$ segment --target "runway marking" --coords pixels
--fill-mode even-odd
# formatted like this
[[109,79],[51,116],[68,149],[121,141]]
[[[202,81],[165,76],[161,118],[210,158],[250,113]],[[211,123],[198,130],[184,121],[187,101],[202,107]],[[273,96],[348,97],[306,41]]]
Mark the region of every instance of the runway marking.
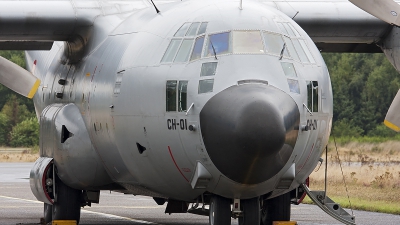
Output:
[[[133,222],[144,224],[147,224],[162,225],[160,224],[147,221],[134,219],[126,217],[119,216],[111,214],[96,212],[82,209],[81,211],[87,213],[91,214],[95,214],[103,216],[107,218],[114,219],[118,219],[127,220]],[[4,196],[0,195],[0,198],[2,198],[14,200],[29,202],[41,204],[43,204],[43,202],[32,200],[25,199],[12,197]],[[153,207],[128,207],[131,208],[155,208]],[[0,207],[1,208],[8,208],[6,207]],[[9,208],[13,208],[15,207],[11,207]]]
[[0,198],[2,198],[16,200],[25,201],[35,203],[43,203],[43,202],[32,200],[18,198],[5,196],[0,195]]
[[109,205],[102,206],[98,205],[95,205],[91,208],[116,208],[133,209],[161,209],[166,207],[164,206],[107,206]]
[[160,224],[147,221],[134,219],[126,217],[118,216],[111,214],[96,212],[86,210],[82,210],[83,212],[87,213],[91,214],[90,213],[99,215],[112,219],[121,219],[130,221],[138,223],[147,224],[162,225]]

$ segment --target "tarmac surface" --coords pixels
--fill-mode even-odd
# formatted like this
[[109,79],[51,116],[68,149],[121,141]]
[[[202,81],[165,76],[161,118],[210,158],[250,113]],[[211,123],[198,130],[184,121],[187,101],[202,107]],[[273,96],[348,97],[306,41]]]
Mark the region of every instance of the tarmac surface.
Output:
[[[129,225],[152,224],[175,225],[208,225],[208,217],[189,214],[175,214],[169,215],[164,213],[165,206],[158,206],[152,198],[139,196],[125,195],[120,193],[103,191],[100,198],[100,204],[93,204],[92,207],[86,207],[82,209],[80,225]],[[33,163],[0,163],[0,225],[28,225],[38,224],[43,214],[43,203],[37,201],[31,192],[29,185],[29,173]],[[327,215],[320,209],[313,205],[307,205],[303,204],[298,206],[292,206],[292,220],[297,221],[299,225],[341,224]],[[354,211],[357,224],[373,225],[380,224],[391,225],[400,224],[400,216],[387,214],[366,212],[362,211]],[[232,224],[238,224],[237,220],[232,219]]]

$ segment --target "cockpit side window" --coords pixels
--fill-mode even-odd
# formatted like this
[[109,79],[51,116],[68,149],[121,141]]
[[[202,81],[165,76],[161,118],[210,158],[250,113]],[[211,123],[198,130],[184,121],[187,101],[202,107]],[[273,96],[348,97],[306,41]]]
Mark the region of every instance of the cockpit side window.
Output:
[[293,25],[287,22],[277,22],[277,24],[280,29],[284,35],[284,39],[286,44],[289,51],[290,57],[292,57],[294,60],[299,61],[305,63],[315,63],[315,61],[304,39],[296,29]]
[[196,23],[192,23],[192,24],[187,32],[185,36],[196,36],[197,32],[198,29],[200,24],[199,22],[194,22]]
[[166,63],[171,62],[173,61],[177,51],[180,45],[181,41],[181,39],[172,39],[161,61],[162,62]]
[[176,102],[176,97],[177,81],[175,80],[171,80],[166,82],[166,111],[169,112],[176,111],[177,101]]
[[179,81],[178,90],[178,111],[181,112],[186,112],[187,108],[187,91],[188,81]]
[[191,23],[184,23],[180,28],[175,34],[174,36],[177,37],[182,37],[186,34],[189,27],[190,27]]
[[[174,35],[170,42],[168,47],[161,60],[161,63],[181,63],[186,62],[200,58],[203,48],[205,36],[200,34],[204,34],[207,28],[208,22],[195,22],[191,23],[187,22],[182,25]],[[196,43],[194,46],[193,44],[196,39]],[[193,48],[193,54],[191,54]]]
[[284,37],[285,43],[286,43],[286,47],[288,48],[290,56],[295,60],[298,61],[300,61],[299,57],[295,49],[291,39],[287,37]]
[[192,47],[194,40],[192,39],[184,39],[181,45],[174,61],[175,62],[184,62],[188,61]]
[[233,53],[256,53],[260,54],[264,53],[264,48],[262,40],[260,33],[260,31],[233,31],[233,35],[232,39],[233,45]]
[[223,32],[225,33],[213,34],[208,36],[207,50],[205,54],[206,57],[211,56],[215,55],[214,54],[218,55],[230,53],[230,40],[229,42],[231,32]]
[[282,62],[281,65],[283,69],[286,76],[291,77],[297,77],[297,74],[293,64],[294,63]]
[[[269,33],[270,32],[263,32],[264,41],[266,46],[266,51],[271,54],[275,54],[280,55],[285,43],[283,40],[281,35]],[[287,49],[285,47],[284,52],[284,56],[288,57]]]
[[319,109],[318,104],[319,99],[318,90],[318,81],[307,81],[307,92],[308,98],[307,105],[309,109],[313,112],[318,112]]
[[203,24],[202,22],[198,31],[197,35],[200,35],[205,33],[207,28],[208,22],[203,22]]
[[205,36],[200,36],[202,37],[198,37],[196,40],[193,51],[191,57],[190,61],[195,60],[201,58],[201,55],[204,43]]

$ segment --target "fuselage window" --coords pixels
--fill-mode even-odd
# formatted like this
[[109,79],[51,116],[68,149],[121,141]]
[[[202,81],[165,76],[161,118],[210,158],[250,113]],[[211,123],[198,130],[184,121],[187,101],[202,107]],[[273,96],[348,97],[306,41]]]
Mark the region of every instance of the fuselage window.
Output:
[[190,27],[191,23],[184,23],[180,28],[175,34],[174,36],[177,37],[182,37],[186,34],[189,27]]
[[196,23],[192,23],[192,24],[187,32],[185,36],[196,36],[197,32],[198,29],[200,24],[199,22],[194,22]]
[[180,47],[176,57],[174,61],[175,62],[184,62],[188,61],[190,53],[194,40],[192,39],[184,39]]
[[[281,35],[274,34],[266,32],[263,32],[264,41],[266,46],[266,51],[271,54],[273,54],[280,55],[282,51],[285,44],[285,43],[283,40]],[[283,53],[285,53],[282,55],[287,57],[289,56],[287,50],[287,48],[285,48]]]
[[287,79],[287,80],[289,87],[290,91],[294,93],[300,94],[300,91],[299,84],[298,80],[291,79]]
[[283,69],[286,76],[291,77],[297,77],[297,74],[293,64],[292,63],[282,62],[281,65]]
[[186,112],[187,108],[187,91],[188,81],[179,81],[178,90],[178,111],[181,112]]
[[177,104],[176,97],[177,81],[175,80],[171,80],[173,81],[167,81],[166,86],[166,110],[167,112],[171,112],[176,111]]
[[198,93],[200,94],[205,93],[213,92],[214,79],[209,79],[205,80],[200,80],[199,83]]
[[308,99],[307,103],[308,109],[312,111],[313,112],[318,112],[319,107],[318,106],[318,100],[319,102],[318,93],[318,81],[307,81],[307,91]]
[[207,50],[205,54],[206,57],[217,55],[230,53],[231,52],[230,47],[230,32],[223,32],[225,33],[221,33],[210,35],[209,35],[208,39]]
[[260,33],[259,31],[233,31],[233,35],[232,39],[233,43],[233,53],[256,53],[260,54],[264,53],[264,48]]
[[201,77],[206,76],[214,76],[216,72],[217,64],[219,63],[215,62],[210,62],[206,63],[203,63],[202,65],[200,77],[201,75]]
[[200,35],[205,33],[207,28],[208,22],[203,22],[203,24],[202,22],[198,31],[197,35]]
[[173,61],[177,51],[180,45],[181,41],[181,39],[172,39],[161,61],[166,63],[171,62]]
[[193,51],[191,57],[190,61],[195,60],[201,58],[201,55],[204,43],[205,36],[200,36],[202,37],[198,37],[196,40]]

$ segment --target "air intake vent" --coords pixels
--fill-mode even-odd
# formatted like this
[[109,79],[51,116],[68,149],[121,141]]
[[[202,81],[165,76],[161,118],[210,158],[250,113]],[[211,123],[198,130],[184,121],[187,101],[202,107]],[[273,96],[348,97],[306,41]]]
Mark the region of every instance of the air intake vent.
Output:
[[259,84],[268,85],[268,81],[260,80],[240,80],[242,81],[238,81],[238,85],[249,84]]

